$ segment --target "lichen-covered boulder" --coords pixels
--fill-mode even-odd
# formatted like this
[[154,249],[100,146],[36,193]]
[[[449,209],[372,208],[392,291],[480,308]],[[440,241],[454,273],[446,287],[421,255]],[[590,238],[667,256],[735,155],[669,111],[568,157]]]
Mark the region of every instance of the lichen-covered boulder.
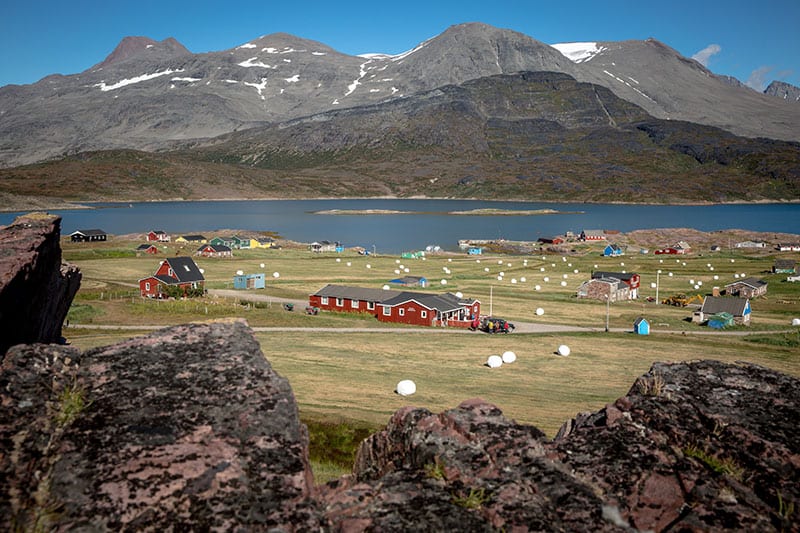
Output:
[[[56,511],[47,518],[49,527],[67,530],[274,530],[319,529],[318,513],[310,495],[313,483],[307,457],[308,440],[305,426],[300,423],[295,399],[288,382],[273,371],[244,321],[177,326],[108,347],[91,350],[83,354],[77,381],[85,395],[83,409],[51,444],[46,498]],[[20,349],[19,358],[30,354]]]
[[712,360],[684,363],[655,363],[648,373],[637,381],[627,395],[597,412],[582,415],[566,423],[549,449],[549,456],[598,488],[609,503],[618,506],[623,517],[639,530],[719,530],[732,528],[751,531],[798,530],[798,516],[790,511],[800,505],[800,439],[800,380],[753,364],[727,364]]

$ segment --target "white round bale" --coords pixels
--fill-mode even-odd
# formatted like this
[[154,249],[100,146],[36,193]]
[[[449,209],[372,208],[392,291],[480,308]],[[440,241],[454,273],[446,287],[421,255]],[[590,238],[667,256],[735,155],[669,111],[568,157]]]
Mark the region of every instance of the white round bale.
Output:
[[566,345],[560,345],[557,350],[559,355],[564,356],[569,356],[571,352],[570,348]]
[[515,362],[517,358],[516,354],[512,351],[505,351],[502,355],[502,362],[505,363],[511,363]]
[[243,275],[243,271],[241,270],[237,270],[236,273],[236,275],[240,276]]
[[542,316],[544,313],[544,309],[540,307],[538,308],[537,308],[535,312],[537,316]]
[[279,272],[275,271],[277,272],[273,272],[273,278],[277,278],[276,279],[280,277],[280,276]]
[[496,368],[500,367],[503,363],[502,357],[497,355],[492,355],[488,357],[487,362],[486,364],[491,368]]
[[541,290],[541,286],[537,284],[537,285],[534,286],[534,290],[536,291],[540,291]]
[[403,380],[398,382],[396,386],[396,391],[399,395],[403,396],[407,396],[412,395],[416,392],[416,386],[413,380]]
[[793,319],[792,320],[792,326],[800,326],[800,318],[795,318]]

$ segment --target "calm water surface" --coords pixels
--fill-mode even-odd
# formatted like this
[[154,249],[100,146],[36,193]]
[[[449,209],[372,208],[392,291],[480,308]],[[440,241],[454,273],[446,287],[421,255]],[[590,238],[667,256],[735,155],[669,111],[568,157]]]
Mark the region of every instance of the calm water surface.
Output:
[[[459,239],[488,239],[533,240],[571,230],[577,233],[584,229],[616,229],[624,232],[639,229],[685,227],[708,231],[734,228],[766,232],[800,233],[800,204],[749,204],[690,206],[532,203],[528,202],[490,202],[467,200],[334,199],[330,200],[292,200],[180,202],[117,204],[94,204],[95,210],[56,210],[51,212],[62,216],[62,234],[66,235],[76,230],[98,228],[113,234],[143,233],[153,229],[161,229],[171,234],[211,232],[220,229],[238,229],[248,231],[273,231],[288,239],[303,242],[326,240],[340,242],[347,246],[360,246],[386,253],[395,253],[437,245],[455,251]],[[449,211],[470,210],[485,208],[516,210],[554,209],[565,214],[514,216],[455,216],[443,214]],[[331,209],[348,210],[380,209],[419,212],[412,215],[319,215],[312,212]],[[0,213],[0,225],[9,224],[19,213]]]

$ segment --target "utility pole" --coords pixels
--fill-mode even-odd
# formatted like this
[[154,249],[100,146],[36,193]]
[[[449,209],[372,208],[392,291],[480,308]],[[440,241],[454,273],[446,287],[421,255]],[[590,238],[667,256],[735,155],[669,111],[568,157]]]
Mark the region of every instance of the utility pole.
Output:
[[656,300],[655,302],[657,306],[660,303],[659,296],[659,280],[661,271],[659,268],[657,271],[656,291]]
[[493,286],[490,285],[490,311],[489,315],[492,316],[493,314]]
[[606,295],[606,315],[605,332],[609,332],[609,322],[610,300],[610,292],[611,288],[609,286],[609,294]]

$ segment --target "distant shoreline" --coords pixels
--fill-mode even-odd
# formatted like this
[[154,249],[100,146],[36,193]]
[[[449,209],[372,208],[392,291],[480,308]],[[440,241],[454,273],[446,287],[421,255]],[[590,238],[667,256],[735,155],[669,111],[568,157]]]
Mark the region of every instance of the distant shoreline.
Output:
[[412,211],[377,209],[337,209],[313,211],[312,214],[319,215],[414,215],[427,214],[461,216],[530,216],[545,215],[568,214],[583,214],[585,211],[560,211],[552,209],[518,210],[487,208],[479,208],[481,209],[453,211]]
[[[58,198],[40,197],[15,198],[9,194],[0,194],[4,205],[0,208],[0,212],[16,212],[25,213],[35,211],[96,209],[96,204],[129,204],[138,203],[147,204],[177,202],[200,202],[283,201],[386,200],[422,200],[469,201],[489,203],[496,202],[535,203],[558,205],[569,204],[585,204],[589,205],[602,204],[612,205],[673,206],[753,205],[773,204],[778,205],[800,203],[800,199],[782,200],[771,200],[716,202],[689,201],[680,203],[644,202],[598,201],[599,202],[510,198],[506,199],[492,199],[414,196],[410,197],[383,196],[373,197],[319,197],[285,198],[266,197],[262,198],[172,198],[153,200],[130,199],[114,200],[66,200]],[[384,214],[420,214],[421,212],[400,211],[388,213],[390,210],[375,210],[388,212]],[[584,213],[581,211],[562,211],[552,210],[559,214]],[[511,215],[529,214],[522,211],[506,210],[497,211],[510,211]],[[479,215],[482,213],[466,212],[467,215]],[[488,215],[497,216],[503,214],[495,212]],[[125,207],[122,205],[113,207]]]

